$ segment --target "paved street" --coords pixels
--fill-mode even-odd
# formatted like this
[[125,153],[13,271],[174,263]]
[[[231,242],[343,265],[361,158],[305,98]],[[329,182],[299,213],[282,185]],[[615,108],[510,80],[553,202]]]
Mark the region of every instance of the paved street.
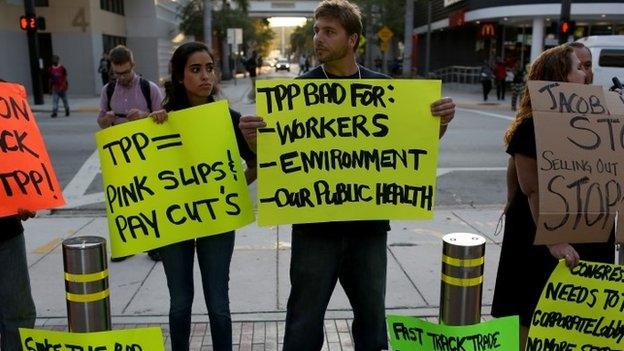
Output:
[[[451,232],[473,232],[487,237],[485,276],[483,292],[483,317],[488,318],[502,236],[494,234],[505,197],[504,183],[506,159],[502,144],[502,135],[512,116],[506,105],[479,105],[479,95],[447,90],[444,94],[454,97],[459,106],[455,120],[440,145],[437,209],[435,218],[430,221],[393,221],[388,243],[388,273],[387,310],[389,314],[416,315],[433,321],[438,313],[440,288],[441,236]],[[103,203],[101,180],[93,135],[98,129],[95,121],[98,98],[76,100],[76,111],[69,117],[49,118],[45,105],[36,107],[38,120],[69,204],[65,209],[42,213],[36,219],[26,222],[27,246],[33,292],[37,306],[39,328],[66,329],[66,319],[61,244],[62,240],[75,236],[92,235],[107,237],[108,233]],[[279,350],[282,339],[286,304],[289,290],[290,226],[259,227],[253,224],[238,231],[231,270],[230,293],[235,343],[240,350]],[[153,262],[145,255],[137,255],[123,262],[110,264],[111,307],[115,328],[128,328],[150,325],[162,326],[168,346],[168,294],[162,264]],[[326,318],[326,350],[352,350],[350,327],[352,316],[346,295],[338,285],[330,302]],[[211,350],[207,313],[201,289],[197,284],[193,313],[192,350]],[[236,86],[229,82],[223,85],[223,94],[234,108],[244,114],[253,113],[255,106],[245,99],[249,89],[248,79],[240,79]],[[287,77],[285,73],[264,75],[260,78]],[[199,270],[195,267],[196,284],[200,283]]]

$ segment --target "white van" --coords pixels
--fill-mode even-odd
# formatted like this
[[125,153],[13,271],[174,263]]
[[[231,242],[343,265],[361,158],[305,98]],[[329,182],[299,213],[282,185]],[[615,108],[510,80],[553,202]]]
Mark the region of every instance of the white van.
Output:
[[608,35],[606,36],[591,36],[580,39],[576,41],[582,43],[589,48],[592,54],[592,66],[594,75],[593,84],[602,86],[608,89],[613,85],[612,78],[617,76],[624,85],[624,35]]

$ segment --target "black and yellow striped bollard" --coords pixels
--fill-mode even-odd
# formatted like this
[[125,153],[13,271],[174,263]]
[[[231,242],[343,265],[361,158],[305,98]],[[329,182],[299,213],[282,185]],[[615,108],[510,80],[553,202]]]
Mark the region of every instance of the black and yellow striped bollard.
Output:
[[85,236],[65,240],[62,245],[65,276],[66,297],[68,316],[68,326],[70,332],[94,332],[111,330],[111,322],[106,244],[106,240],[100,237],[92,236]]
[[480,323],[481,315],[485,244],[485,239],[479,235],[467,233],[451,233],[443,236],[443,244],[439,320],[441,324],[458,326],[475,324]]

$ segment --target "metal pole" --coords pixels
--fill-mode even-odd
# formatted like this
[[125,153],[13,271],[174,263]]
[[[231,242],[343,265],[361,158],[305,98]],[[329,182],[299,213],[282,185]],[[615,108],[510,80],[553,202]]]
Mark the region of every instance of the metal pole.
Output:
[[485,245],[485,239],[479,235],[467,233],[452,233],[443,236],[443,247],[439,320],[441,324],[450,325],[469,325],[479,323],[481,318],[481,307]]
[[204,0],[203,24],[204,24],[203,30],[204,36],[204,41],[210,50],[213,50],[212,43],[212,0]]
[[93,236],[86,236],[68,239],[62,242],[65,277],[66,298],[68,315],[68,326],[70,332],[94,332],[111,330],[111,321],[106,245],[105,238]]
[[432,10],[432,0],[427,0],[427,30],[426,39],[425,62],[425,78],[427,78],[429,74],[430,66],[430,58],[431,36],[431,32]]
[[569,34],[564,34],[566,33],[561,32],[561,24],[565,21],[569,21],[570,19],[571,5],[571,0],[562,0],[561,3],[561,10],[559,26],[558,30],[559,38],[559,44],[563,44],[567,42]]
[[[32,87],[32,93],[35,105],[40,105],[44,103],[42,86],[39,63],[39,57],[37,35],[37,29],[29,29],[27,31],[27,37],[29,54],[29,58]],[[24,5],[25,15],[28,17],[36,18],[35,7],[34,0],[24,0]]]
[[413,42],[412,38],[413,34],[414,6],[414,0],[406,0],[405,10],[406,10],[405,20],[404,37],[404,51],[402,67],[402,75],[407,78],[411,77],[412,57],[412,53],[413,49],[412,46]]
[[502,24],[501,27],[502,27],[502,31],[501,36],[502,34],[501,41],[501,59],[504,63],[505,57],[505,42],[506,32],[506,28],[504,24]]

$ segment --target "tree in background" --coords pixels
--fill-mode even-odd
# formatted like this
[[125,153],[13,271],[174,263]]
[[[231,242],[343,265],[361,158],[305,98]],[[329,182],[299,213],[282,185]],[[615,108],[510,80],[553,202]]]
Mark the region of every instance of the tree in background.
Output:
[[296,27],[290,37],[291,56],[297,58],[303,55],[309,56],[313,54],[313,37],[314,33],[313,30],[314,20],[308,19],[304,25]]
[[[257,18],[249,18],[247,11],[249,7],[249,0],[238,0],[234,1],[226,0],[212,0],[220,6],[212,12],[213,35],[217,38],[220,43],[221,61],[228,60],[227,39],[227,28],[243,28],[243,39],[242,48],[244,52],[255,50],[264,57],[268,54],[270,43],[273,40],[274,34],[270,27],[267,19]],[[198,40],[203,41],[203,0],[190,0],[186,5],[182,6],[179,11],[179,17],[181,18],[180,29],[185,35],[193,36]],[[225,78],[230,75],[224,75]]]

